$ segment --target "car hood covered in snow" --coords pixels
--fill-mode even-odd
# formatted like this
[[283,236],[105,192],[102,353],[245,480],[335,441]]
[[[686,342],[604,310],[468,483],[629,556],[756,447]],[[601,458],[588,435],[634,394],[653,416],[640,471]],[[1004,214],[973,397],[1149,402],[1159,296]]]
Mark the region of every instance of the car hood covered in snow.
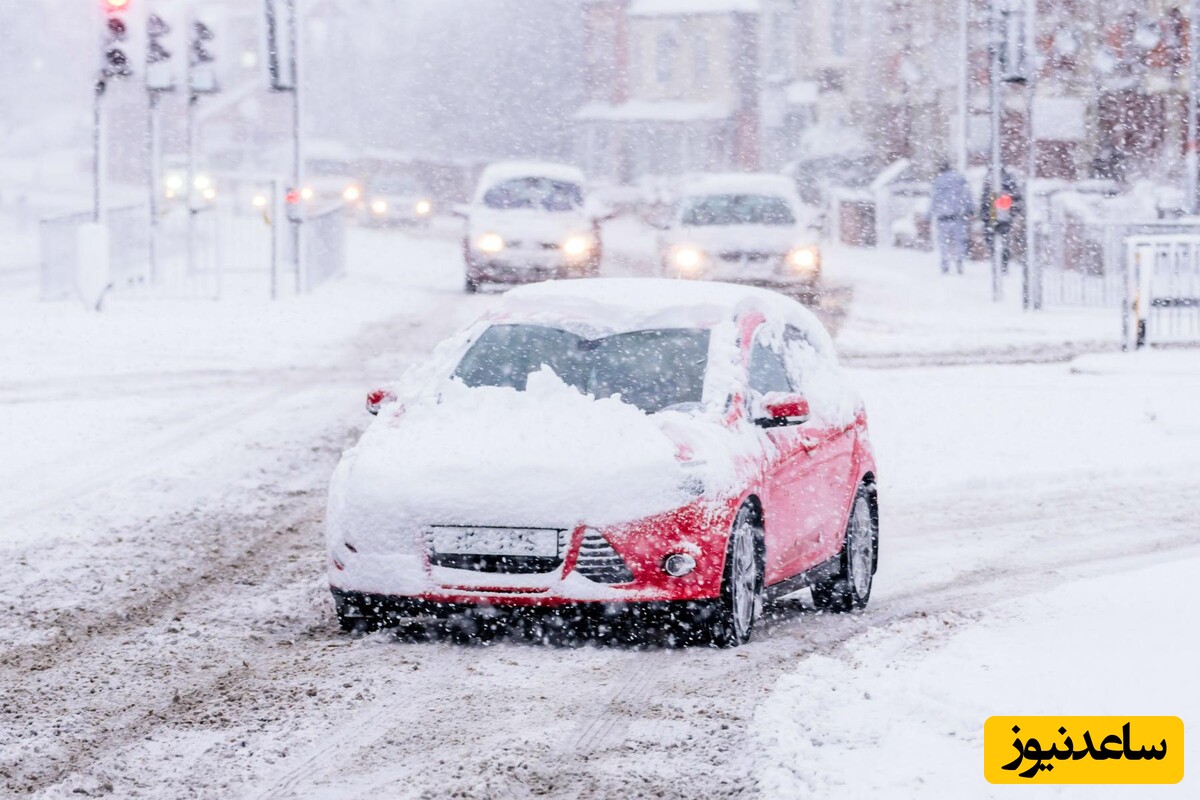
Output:
[[496,233],[509,242],[542,243],[559,243],[571,236],[591,233],[593,221],[581,211],[552,212],[526,209],[498,210],[475,205],[469,213],[469,236],[477,237],[487,233]]
[[[704,413],[666,412],[651,416],[617,399],[593,399],[564,384],[547,369],[530,376],[526,392],[494,387],[469,388],[451,381],[437,398],[401,409],[391,406],[345,456],[335,475],[330,498],[330,536],[350,536],[357,546],[389,548],[431,525],[484,525],[571,528],[581,524],[606,526],[676,509],[695,499],[696,478],[709,486],[734,485],[733,433]],[[681,444],[699,467],[690,467],[679,461]]]

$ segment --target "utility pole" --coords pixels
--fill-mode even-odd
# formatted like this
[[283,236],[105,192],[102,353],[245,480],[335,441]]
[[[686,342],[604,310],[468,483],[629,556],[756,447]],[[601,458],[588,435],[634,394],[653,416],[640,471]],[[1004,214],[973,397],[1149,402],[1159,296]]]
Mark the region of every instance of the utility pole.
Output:
[[959,28],[960,69],[957,104],[960,123],[957,162],[959,171],[964,172],[968,168],[969,154],[969,93],[970,71],[969,14],[970,0],[959,0],[958,24]]
[[[304,170],[302,108],[300,86],[301,38],[298,0],[265,0],[268,64],[270,90],[280,93],[290,92],[292,101],[292,132],[293,146],[292,185],[285,194],[294,274],[294,287],[297,294],[303,289],[304,262],[302,228],[304,221]],[[283,32],[279,21],[278,4],[284,5]]]
[[1200,101],[1200,44],[1200,0],[1190,0],[1189,21],[1189,60],[1187,114],[1187,144],[1185,166],[1185,206],[1189,214],[1194,216],[1200,213],[1200,179],[1198,175],[1197,148],[1200,144],[1198,140],[1197,106]]
[[[990,134],[990,196],[988,200],[989,213],[995,216],[995,200],[1002,193],[1001,138],[1001,72],[1000,53],[1002,42],[1002,18],[998,4],[1004,0],[992,0],[988,11],[989,47]],[[992,226],[992,300],[999,303],[1003,298],[1002,268],[1005,242],[996,219],[984,221]]]

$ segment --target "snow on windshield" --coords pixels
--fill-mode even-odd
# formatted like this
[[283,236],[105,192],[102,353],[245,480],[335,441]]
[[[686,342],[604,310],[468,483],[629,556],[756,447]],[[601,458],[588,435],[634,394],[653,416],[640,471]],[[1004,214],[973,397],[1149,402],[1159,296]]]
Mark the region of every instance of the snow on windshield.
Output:
[[682,215],[682,224],[690,226],[763,225],[794,225],[797,220],[786,202],[781,198],[765,195],[733,194],[699,196],[688,200]]
[[689,329],[644,330],[590,339],[561,329],[537,325],[494,325],[485,330],[463,357],[453,375],[469,387],[510,387],[524,392],[530,375],[547,366],[565,383],[594,398],[616,397],[650,414],[669,408],[702,403],[710,334],[709,330]]
[[500,183],[487,190],[482,199],[483,204],[490,208],[499,210],[530,209],[554,212],[567,212],[583,206],[583,194],[579,184],[539,177],[526,177],[507,180]]

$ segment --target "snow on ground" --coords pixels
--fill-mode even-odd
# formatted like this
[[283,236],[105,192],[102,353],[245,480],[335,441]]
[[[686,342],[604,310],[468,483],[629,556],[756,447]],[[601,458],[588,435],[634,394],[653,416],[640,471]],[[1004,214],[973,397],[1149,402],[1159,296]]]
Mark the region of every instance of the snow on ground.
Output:
[[[1191,678],[1200,659],[1200,618],[1193,602],[1190,577],[1200,565],[1195,477],[1200,469],[1200,425],[1195,418],[1195,398],[1200,396],[1200,350],[1088,356],[1060,365],[860,371],[881,472],[882,563],[863,635],[804,660],[780,681],[756,713],[757,770],[766,797],[824,797],[843,791],[882,797],[1000,797],[982,780],[982,723],[991,714],[1169,715],[1200,719],[1200,694]],[[1188,793],[1186,776],[1179,793],[1088,787],[1087,797],[1180,796]],[[1189,761],[1200,755],[1194,741],[1188,743]],[[1056,787],[1054,796],[1072,796],[1071,787]]]
[[[1015,343],[1022,353],[1107,348],[1117,337],[1112,313],[1056,311],[1033,315],[988,304],[985,276],[941,278],[931,254],[831,250],[828,274],[852,288],[854,302],[839,337],[867,401],[881,470],[882,564],[872,605],[862,616],[818,615],[799,597],[776,604],[749,646],[734,651],[635,649],[601,635],[583,644],[516,636],[484,646],[428,630],[351,639],[338,632],[323,577],[323,497],[334,463],[365,423],[362,396],[496,300],[464,296],[455,237],[355,231],[350,276],[305,298],[268,303],[114,301],[101,317],[70,304],[37,304],[25,288],[0,294],[0,436],[7,458],[0,460],[0,609],[0,795],[198,797],[790,796],[987,796],[978,749],[983,720],[992,713],[1162,713],[1197,718],[1195,616],[1180,588],[1200,558],[1195,512],[1200,354],[1190,351],[1089,355],[1064,364],[1000,364]],[[654,233],[617,221],[609,273],[642,273]],[[1186,782],[1158,795],[1187,796]]]
[[844,330],[839,333],[839,344],[844,354],[864,360],[871,356],[903,355],[909,357],[985,351],[997,357],[1013,351],[1020,353],[1047,347],[1061,349],[1065,344],[1087,349],[1113,349],[1119,341],[1121,320],[1117,309],[1058,308],[1041,312],[1022,312],[1020,265],[1014,263],[1004,283],[1004,301],[992,303],[990,263],[967,261],[964,275],[940,275],[936,253],[892,249],[864,250],[832,246],[826,251],[825,278],[832,283],[852,285],[855,293]]

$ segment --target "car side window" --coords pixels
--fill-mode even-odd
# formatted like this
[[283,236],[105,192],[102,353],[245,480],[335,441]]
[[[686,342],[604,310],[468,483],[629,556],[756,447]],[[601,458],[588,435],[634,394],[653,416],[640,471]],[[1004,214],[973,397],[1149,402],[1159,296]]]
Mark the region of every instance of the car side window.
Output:
[[792,389],[783,357],[779,352],[761,341],[756,341],[752,348],[749,369],[749,378],[750,388],[757,393],[764,394],[771,392],[790,392]]
[[787,325],[784,334],[784,349],[787,372],[790,377],[793,390],[801,392],[805,391],[806,373],[811,371],[814,359],[819,357],[815,348],[804,331],[792,325]]

